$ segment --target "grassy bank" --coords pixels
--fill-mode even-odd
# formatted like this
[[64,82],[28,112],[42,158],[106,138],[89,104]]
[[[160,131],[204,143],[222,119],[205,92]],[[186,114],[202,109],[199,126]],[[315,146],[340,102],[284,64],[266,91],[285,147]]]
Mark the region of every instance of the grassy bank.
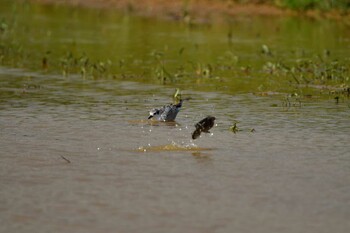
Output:
[[[343,10],[349,10],[350,8],[350,1],[348,0],[234,0],[232,1],[238,3],[243,4],[247,4],[251,3],[256,4],[267,4],[274,5],[277,7],[287,8],[295,10],[301,10],[303,11],[312,9],[317,10],[321,10],[325,11],[334,9]],[[221,1],[226,1],[224,0],[218,0]]]
[[194,22],[198,22],[219,21],[228,17],[247,16],[281,16],[300,15],[315,18],[325,18],[338,19],[350,22],[350,0],[176,0],[172,1],[160,0],[146,0],[142,1],[130,0],[76,0],[72,1],[68,0],[26,0],[51,4],[65,4],[96,8],[113,8],[127,12],[131,12],[142,15],[154,17],[166,18],[174,20],[182,20]]
[[350,1],[348,0],[267,0],[265,1],[259,1],[262,2],[269,2],[276,5],[277,6],[285,7],[296,10],[311,10],[309,9],[328,10],[336,9],[341,10],[346,10],[350,9]]

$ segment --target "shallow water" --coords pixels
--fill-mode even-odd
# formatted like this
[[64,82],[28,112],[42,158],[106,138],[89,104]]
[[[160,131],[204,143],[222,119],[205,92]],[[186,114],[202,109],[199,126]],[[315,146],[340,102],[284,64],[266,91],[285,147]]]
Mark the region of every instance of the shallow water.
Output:
[[[0,71],[0,232],[222,232],[348,232],[350,228],[350,146],[349,99],[342,95],[337,105],[334,96],[290,97],[287,93],[273,92],[256,94],[258,81],[241,80],[242,88],[236,88],[235,82],[222,84],[209,79],[195,85],[180,81],[183,97],[189,97],[173,125],[146,121],[150,109],[170,102],[176,85],[161,86],[157,80],[143,80],[151,77],[146,73],[138,79],[84,78],[76,74],[63,77],[59,68],[44,72],[36,67],[42,65],[36,59],[20,59],[22,64],[2,64]],[[86,43],[80,41],[75,45],[80,49],[88,44],[87,49],[95,50],[97,44],[110,43],[95,39],[88,24],[99,29],[98,24],[84,21],[97,11],[66,8],[51,8],[29,5],[26,12],[37,22],[51,24],[55,40],[45,40],[31,50],[34,58],[41,60],[40,45],[52,49],[66,46],[65,42],[79,38],[79,34],[85,33]],[[102,20],[108,32],[118,20],[131,20],[121,28],[148,26],[149,35],[164,35],[168,39],[166,27],[169,31],[183,29],[175,23],[157,22],[158,27],[150,27],[155,21],[130,17],[112,16],[108,14]],[[66,14],[73,11],[72,25],[82,28],[71,35],[59,31],[54,25],[56,18],[47,13],[49,8],[52,14]],[[198,140],[190,140],[194,124],[208,115],[214,115],[217,120],[210,134],[203,134]],[[349,49],[348,43],[340,50],[334,37],[324,41],[327,46],[309,41],[309,50],[320,51],[333,45],[335,53],[340,56]],[[118,48],[128,52],[142,50],[137,42],[124,45],[94,51],[107,57]],[[144,59],[150,51],[165,44],[152,38],[138,59]],[[242,56],[251,57],[252,64],[265,62],[248,50],[241,50]],[[307,21],[298,25],[305,30],[318,24]],[[127,72],[137,75],[145,71],[128,66]],[[247,35],[246,43],[257,38],[248,36],[254,33],[248,30],[239,35]],[[234,134],[229,129],[235,121],[240,130]],[[190,33],[207,34],[209,29],[202,28]],[[211,44],[209,37],[197,36],[205,44]],[[349,40],[345,32],[340,29],[342,41]],[[214,56],[201,50],[209,60]],[[211,38],[215,40],[221,37],[214,33]],[[173,34],[174,40],[184,34]],[[40,15],[48,21],[36,20]],[[140,29],[131,32],[142,34]],[[213,53],[224,51],[213,49]],[[331,30],[318,25],[323,30]],[[230,86],[229,91],[222,86]],[[24,38],[18,38],[29,44]],[[197,56],[189,52],[188,56]]]
[[[246,94],[231,96],[216,93],[184,91],[185,95],[192,97],[179,114],[176,124],[154,124],[145,120],[151,107],[168,102],[173,89],[130,82],[87,81],[77,77],[65,78],[32,73],[33,81],[23,78],[26,71],[2,68],[1,79],[2,91],[10,92],[13,98],[2,98],[0,115],[1,143],[1,232],[60,232],[64,231],[85,232],[229,232],[237,231],[252,232],[346,232],[349,228],[349,177],[350,173],[349,140],[349,107],[344,103],[335,104],[333,99],[328,101],[303,103],[301,107],[284,108],[280,98],[274,96],[263,97]],[[194,123],[208,114],[217,116],[217,125],[211,130],[212,134],[205,135],[194,141],[190,139]],[[235,134],[227,129],[236,119],[241,130]],[[71,84],[65,88],[61,88],[67,81]],[[27,88],[30,84],[41,88]]]

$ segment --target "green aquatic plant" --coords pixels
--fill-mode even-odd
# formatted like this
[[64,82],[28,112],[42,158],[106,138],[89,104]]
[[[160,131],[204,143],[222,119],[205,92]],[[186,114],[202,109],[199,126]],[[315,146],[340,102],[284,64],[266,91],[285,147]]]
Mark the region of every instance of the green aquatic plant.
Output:
[[65,77],[67,77],[72,70],[74,65],[74,58],[72,52],[68,52],[67,54],[60,59],[60,62],[62,74]]
[[91,62],[91,60],[84,52],[82,56],[77,57],[76,58],[72,52],[69,52],[59,60],[61,69],[63,76],[67,77],[70,74],[76,74],[80,73],[83,78],[91,77],[96,79],[99,78],[107,78],[111,76],[111,73],[112,61],[108,59],[105,61],[101,61]]
[[51,53],[51,51],[46,51],[42,59],[42,69],[45,71],[49,70],[48,69],[48,64],[49,56]]
[[10,65],[16,67],[22,67],[24,62],[28,59],[29,56],[25,50],[24,50],[22,45],[16,42],[12,41],[10,42],[6,41],[2,42],[0,40],[0,60],[1,64]]
[[185,49],[185,47],[181,47],[179,50],[179,52],[178,52],[180,56],[184,53]]
[[155,76],[160,82],[162,84],[166,84],[169,80],[171,83],[174,79],[174,77],[170,72],[169,73],[165,67],[164,54],[164,53],[160,51],[159,51],[156,50],[152,51],[150,55],[151,55],[156,63],[154,69],[153,67],[153,72]]
[[230,126],[229,130],[235,134],[240,131],[242,131],[238,128],[237,123],[239,122],[234,122],[232,126]]
[[91,73],[92,77],[96,79],[97,78],[108,78],[109,72],[108,72],[112,64],[113,63],[109,60],[105,61],[107,62],[100,61],[96,61],[98,62],[92,64],[91,67]]
[[3,18],[0,23],[0,33],[3,33],[8,29],[8,25],[5,19]]
[[280,62],[274,63],[272,62],[268,62],[264,64],[262,68],[263,70],[264,71],[270,74],[285,74],[289,71],[289,67]]
[[265,55],[272,56],[272,53],[269,47],[265,44],[264,43],[261,47],[261,53]]
[[225,51],[225,52],[223,55],[218,57],[217,62],[216,68],[219,70],[224,70],[222,71],[229,70],[234,70],[238,65],[240,60],[239,56],[235,54],[231,51]]
[[[287,62],[282,59],[278,59],[278,61],[268,61],[262,65],[261,71],[267,73],[265,85],[259,85],[264,86],[264,90],[271,88],[276,91],[293,92],[297,93],[301,96],[324,95],[329,91],[336,91],[341,95],[346,95],[346,89],[350,84],[350,68],[349,63],[344,60],[331,59],[330,52],[324,50],[321,57],[317,54],[310,58],[299,58],[293,61],[289,61]],[[282,105],[286,106],[290,106],[292,105],[297,106],[300,104],[292,104],[287,98]]]
[[166,70],[163,62],[162,61],[158,63],[154,69],[154,73],[156,77],[162,84],[166,84],[167,81],[171,81],[173,80],[173,76]]
[[197,76],[204,78],[208,78],[212,77],[213,67],[212,65],[208,64],[205,65],[200,63],[197,63],[197,66],[195,72]]
[[173,96],[173,102],[175,105],[179,103],[182,98],[181,92],[179,88],[176,88],[175,92]]
[[87,72],[89,65],[89,59],[84,53],[78,60],[78,64],[80,68],[80,73],[83,78],[86,78],[87,76]]
[[[329,95],[333,98],[338,95],[341,101],[343,97],[347,97],[346,87],[350,85],[349,59],[341,54],[335,59],[339,52],[322,49],[316,54],[312,46],[306,49],[300,48],[295,51],[289,51],[283,46],[283,53],[279,51],[281,44],[265,38],[263,34],[272,32],[270,30],[262,31],[259,40],[251,41],[242,34],[242,38],[235,37],[238,27],[236,20],[229,21],[229,26],[213,30],[210,28],[203,30],[199,27],[194,30],[188,30],[189,43],[184,40],[178,40],[172,36],[167,42],[168,36],[164,35],[162,42],[158,44],[158,39],[144,46],[132,48],[135,41],[130,41],[130,50],[116,48],[115,52],[108,51],[116,41],[105,38],[106,44],[100,44],[93,40],[93,45],[81,43],[70,34],[65,34],[49,23],[43,24],[39,20],[34,22],[42,28],[37,29],[27,22],[25,17],[16,23],[8,15],[0,21],[0,62],[5,65],[61,73],[65,76],[72,74],[79,75],[83,78],[114,78],[152,83],[158,83],[182,87],[186,85],[206,91],[220,91],[231,94],[240,93],[253,93],[258,91],[276,93],[298,93],[301,100],[307,95]],[[285,99],[285,106],[292,105],[294,100],[289,96],[289,102]],[[185,5],[183,16],[190,15],[189,9]],[[32,40],[27,40],[22,36],[27,34],[31,36]],[[253,36],[260,32],[253,31],[249,36]],[[325,46],[331,47],[328,42],[324,42]],[[217,41],[221,32],[221,41]],[[91,53],[86,55],[82,50]],[[103,33],[110,33],[107,29]],[[183,20],[180,14],[179,21]],[[71,40],[75,43],[66,43]],[[50,50],[51,54],[44,53]],[[116,39],[120,36],[116,33]],[[203,46],[204,42],[209,46]],[[166,46],[161,47],[165,42]],[[57,38],[52,37],[57,34]]]
[[297,93],[295,92],[290,94],[289,94],[285,96],[284,100],[282,102],[282,107],[283,107],[287,110],[291,108],[292,107],[296,107],[301,108],[302,106],[301,96]]
[[323,86],[345,86],[349,85],[350,79],[350,74],[349,65],[344,63],[337,60],[330,61],[316,60],[298,60],[290,69],[290,70],[287,74],[287,76],[291,77],[294,83],[299,86],[305,86],[305,85],[318,87]]

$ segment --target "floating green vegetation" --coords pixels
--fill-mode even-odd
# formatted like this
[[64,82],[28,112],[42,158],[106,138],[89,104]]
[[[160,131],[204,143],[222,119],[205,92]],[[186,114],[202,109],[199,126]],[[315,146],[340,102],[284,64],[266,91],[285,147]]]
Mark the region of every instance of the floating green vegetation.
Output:
[[288,110],[292,108],[294,109],[297,108],[301,108],[302,106],[302,102],[300,97],[297,93],[293,93],[285,96],[283,101],[282,102],[282,106],[284,110]]
[[8,28],[8,25],[6,21],[4,20],[6,19],[2,19],[0,23],[0,33],[4,33]]
[[204,64],[198,63],[197,62],[197,66],[196,73],[198,77],[207,78],[208,78],[212,77],[213,69],[212,65],[210,64],[202,65]]
[[262,44],[261,53],[265,55],[272,56],[272,53],[269,47],[265,44],[263,46]]
[[257,131],[253,128],[248,129],[250,130],[246,129],[243,129],[239,128],[237,124],[239,123],[238,121],[234,121],[232,125],[229,128],[229,130],[235,134],[241,131],[250,131],[248,132],[253,133]]
[[[113,78],[124,78],[132,77],[134,64],[146,64],[141,75],[149,82],[156,80],[162,84],[179,85],[188,83],[195,84],[210,84],[217,87],[231,88],[236,86],[239,92],[238,82],[245,84],[248,80],[252,84],[250,91],[295,93],[300,96],[321,95],[328,95],[350,97],[350,64],[345,60],[331,59],[330,53],[327,49],[322,55],[309,58],[300,58],[284,60],[271,52],[271,50],[267,45],[263,45],[260,50],[264,57],[265,62],[260,67],[247,65],[240,57],[231,51],[227,51],[210,63],[205,63],[198,61],[185,61],[181,63],[177,63],[177,67],[172,64],[167,65],[166,51],[154,51],[150,54],[151,62],[141,61],[137,62],[131,59],[122,58],[117,62],[113,63],[111,59],[101,60],[94,60],[85,53],[77,56],[72,51],[68,51],[64,55],[60,56],[50,50],[44,52],[37,64],[41,64],[41,70],[45,72],[55,72],[60,71],[64,77],[74,74],[80,74],[82,78],[106,79]],[[0,64],[16,67],[26,67],[27,61],[32,59],[31,51],[24,48],[20,43],[14,42],[1,38],[0,43]],[[182,47],[179,52],[180,57],[186,48]],[[289,105],[288,99],[285,103],[285,107]],[[126,72],[132,75],[127,76]],[[151,70],[150,74],[147,70]]]
[[232,126],[229,128],[231,132],[235,133],[236,134],[239,130],[240,132],[240,130],[237,125],[237,122],[234,122]]
[[325,59],[319,57],[315,59],[298,59],[294,62],[288,65],[280,61],[275,63],[269,62],[263,65],[262,70],[272,76],[278,77],[288,81],[291,88],[295,88],[301,94],[304,89],[311,88],[318,91],[319,94],[337,94],[349,96],[350,80],[350,65],[342,61]]
[[16,67],[22,67],[25,60],[29,58],[29,54],[25,51],[21,45],[14,42],[8,42],[10,43],[4,42],[0,42],[0,64],[4,65],[8,65]]
[[[223,57],[218,57],[215,63],[203,63],[191,61],[176,68],[169,69],[165,67],[164,53],[156,52],[151,55],[155,61],[148,66],[153,66],[151,75],[162,84],[166,84],[177,85],[187,83],[194,83],[201,84],[210,83],[216,85],[221,85],[226,82],[228,85],[235,80],[239,81],[244,79],[249,80],[255,79],[260,81],[256,81],[257,86],[250,91],[253,92],[259,91],[268,92],[275,92],[296,93],[300,96],[313,95],[323,95],[323,94],[349,97],[350,93],[350,69],[349,64],[344,61],[327,59],[320,57],[285,62],[280,59],[276,62],[272,61],[268,61],[260,67],[241,66],[239,57],[230,52],[226,52]],[[45,72],[57,72],[57,68],[65,78],[72,74],[80,74],[82,78],[106,79],[122,77],[125,80],[125,70],[132,74],[130,61],[126,59],[120,59],[116,66],[109,58],[104,61],[96,60],[94,61],[84,53],[78,56],[74,55],[73,52],[68,52],[59,58],[51,51],[46,51],[37,64],[41,64],[41,69]],[[3,42],[0,45],[0,63],[3,65],[8,65],[16,67],[25,67],[26,60],[30,57],[27,52],[21,45],[13,43],[8,44]],[[144,76],[149,75],[145,71]],[[290,105],[286,100],[286,106]],[[177,98],[174,94],[174,101]]]
[[112,63],[110,60],[104,61],[99,61],[91,62],[89,58],[86,54],[80,55],[82,56],[75,57],[72,52],[69,52],[59,60],[62,73],[62,75],[66,77],[70,74],[75,74],[80,73],[83,78],[86,78],[91,77],[96,79],[99,78],[108,78],[112,76],[113,75],[110,71],[111,65],[112,67]]
[[[263,38],[264,28],[254,32],[259,34],[253,42],[249,41],[252,35],[246,32],[245,26],[238,31],[239,25],[232,24],[223,31],[218,32],[209,28],[204,29],[198,28],[177,27],[172,31],[167,29],[171,24],[150,31],[141,42],[138,38],[140,31],[136,33],[128,28],[139,30],[146,20],[136,20],[136,26],[121,16],[114,21],[121,22],[117,26],[108,19],[99,18],[103,23],[94,25],[90,20],[85,24],[86,20],[93,19],[97,15],[87,15],[85,20],[70,22],[66,16],[70,14],[64,11],[54,16],[48,15],[53,12],[46,8],[32,11],[28,5],[27,9],[17,8],[21,14],[10,13],[0,18],[0,64],[4,66],[17,67],[33,70],[45,73],[59,73],[66,77],[73,75],[80,76],[84,79],[112,79],[129,80],[160,84],[176,87],[189,87],[202,91],[220,91],[231,94],[240,93],[283,93],[287,98],[282,106],[298,106],[299,100],[306,97],[321,96],[339,97],[338,102],[350,96],[350,66],[349,59],[343,55],[339,57],[333,56],[332,51],[326,50],[320,55],[303,53],[297,54],[287,50],[283,44]],[[62,30],[61,22],[72,23],[73,30]],[[49,23],[44,23],[39,16],[27,19],[33,12],[47,18]],[[189,13],[185,3],[183,18],[189,17]],[[101,37],[92,35],[99,29],[102,24]],[[334,44],[332,39],[319,44]],[[135,44],[144,42],[146,45],[136,46]],[[165,32],[171,32],[175,34],[168,36]],[[285,37],[291,34],[281,34],[280,37]],[[235,34],[242,33],[242,39]],[[309,51],[316,51],[315,45]],[[62,17],[57,19],[50,21],[53,17]],[[217,39],[224,38],[224,42]],[[226,43],[226,35],[229,43]],[[344,36],[343,41],[348,39]],[[267,30],[266,35],[271,31]]]
[[305,84],[327,84],[328,82],[336,84],[346,84],[349,80],[349,67],[345,64],[337,60],[328,61],[324,61],[320,59],[319,61],[305,60],[297,60],[295,65],[290,69],[290,73],[298,84],[304,83]]
[[156,63],[156,64],[154,68],[154,74],[156,78],[161,82],[159,83],[165,84],[169,82],[172,82],[174,77],[173,76],[173,75],[169,73],[165,67],[165,62],[163,58],[164,54],[161,52],[155,51],[151,53],[151,55],[154,59]]

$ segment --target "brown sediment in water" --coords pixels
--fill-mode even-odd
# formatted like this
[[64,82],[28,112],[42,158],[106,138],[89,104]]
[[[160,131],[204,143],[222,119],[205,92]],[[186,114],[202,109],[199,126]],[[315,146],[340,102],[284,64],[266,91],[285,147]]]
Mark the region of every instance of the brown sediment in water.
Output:
[[145,125],[149,125],[156,126],[163,125],[177,127],[175,126],[181,125],[175,121],[160,121],[149,119],[151,120],[142,119],[140,120],[129,120],[128,123],[134,125],[140,124]]
[[139,152],[165,152],[169,151],[178,152],[185,151],[196,152],[198,153],[202,151],[210,151],[214,149],[210,148],[206,148],[193,146],[186,146],[175,144],[166,144],[168,145],[149,146],[144,147],[140,147],[134,150],[134,151]]
[[350,14],[334,10],[324,12],[317,10],[304,11],[303,13],[267,4],[253,4],[255,3],[240,4],[230,0],[226,1],[194,0],[145,0],[141,1],[137,0],[32,0],[30,1],[48,4],[63,4],[86,7],[97,8],[104,8],[115,9],[123,11],[130,12],[140,15],[178,20],[184,21],[188,23],[201,23],[226,20],[231,17],[248,16],[290,16],[301,15],[313,18],[326,18],[339,19],[350,18]]

